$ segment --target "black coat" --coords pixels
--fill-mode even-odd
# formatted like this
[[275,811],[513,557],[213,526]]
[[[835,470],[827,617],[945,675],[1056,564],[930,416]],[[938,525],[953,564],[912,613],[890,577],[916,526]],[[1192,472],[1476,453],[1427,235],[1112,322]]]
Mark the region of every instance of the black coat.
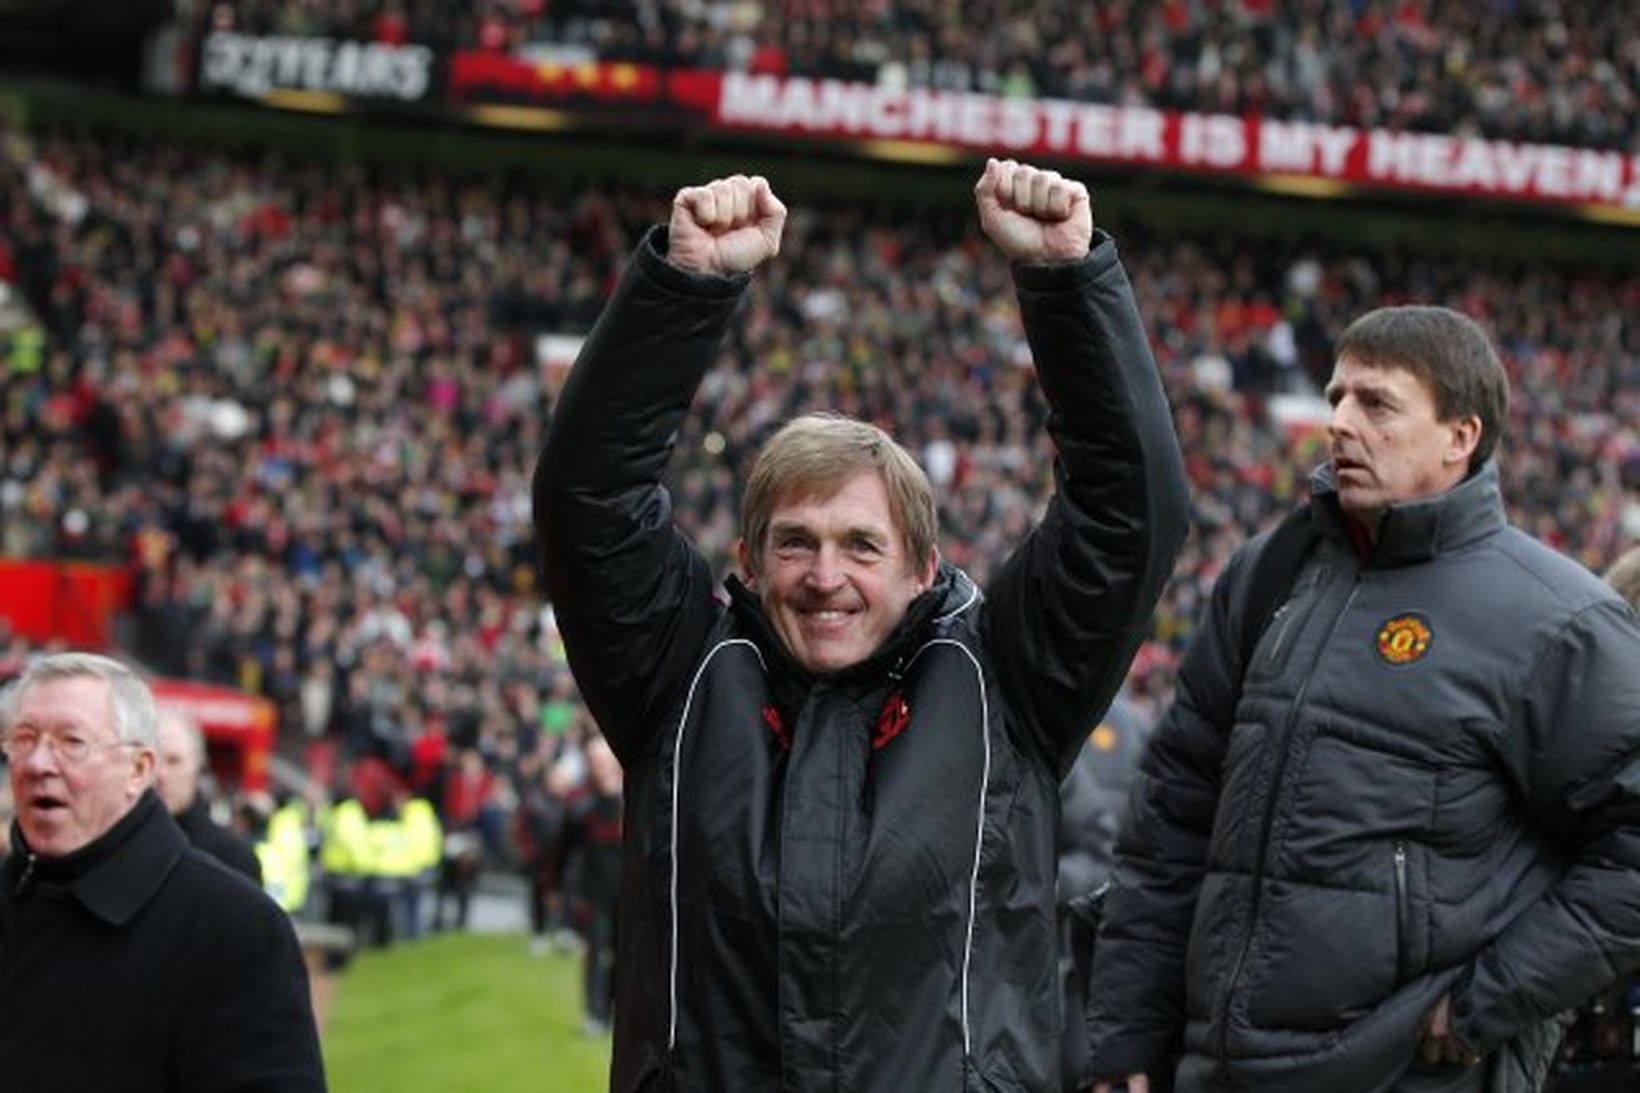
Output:
[[35,859],[16,830],[13,853],[0,871],[0,1088],[31,1093],[324,1093],[325,1084],[302,958],[289,919],[265,893],[189,844],[152,792],[91,846],[59,859]]
[[263,881],[260,862],[251,844],[239,835],[213,821],[203,800],[196,799],[192,806],[174,818],[192,845],[206,852],[260,886]]
[[1057,447],[1057,496],[984,594],[949,565],[876,654],[824,679],[806,674],[771,631],[755,596],[732,581],[726,606],[705,561],[673,527],[660,476],[678,427],[747,280],[692,276],[666,264],[660,232],[641,248],[564,389],[537,472],[534,502],[548,588],[581,691],[628,773],[613,1076],[614,1090],[1057,1090],[1061,1010],[1054,902],[1059,780],[1122,679],[1185,532],[1184,475],[1165,400],[1126,278],[1107,237],[1082,262],[1014,267],[1020,305]]

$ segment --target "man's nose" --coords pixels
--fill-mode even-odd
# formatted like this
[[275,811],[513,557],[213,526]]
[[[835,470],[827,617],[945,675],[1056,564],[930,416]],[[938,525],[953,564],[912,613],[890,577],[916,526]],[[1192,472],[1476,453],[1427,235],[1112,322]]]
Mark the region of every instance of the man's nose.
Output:
[[1327,423],[1327,431],[1330,437],[1336,438],[1342,436],[1352,435],[1354,431],[1354,424],[1353,415],[1349,409],[1346,402],[1340,402],[1332,408]]
[[843,572],[840,562],[840,557],[836,548],[828,545],[822,545],[814,554],[813,561],[805,575],[806,581],[810,587],[824,591],[830,591],[840,586],[843,580]]
[[54,744],[50,739],[42,737],[28,754],[15,761],[15,765],[27,773],[53,773],[61,770]]

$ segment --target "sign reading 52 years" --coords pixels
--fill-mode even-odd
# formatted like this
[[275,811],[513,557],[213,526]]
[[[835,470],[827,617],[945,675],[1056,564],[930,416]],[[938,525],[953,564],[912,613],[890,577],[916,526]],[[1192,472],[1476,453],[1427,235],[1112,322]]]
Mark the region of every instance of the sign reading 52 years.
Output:
[[202,44],[198,89],[208,92],[225,92],[256,99],[278,90],[334,94],[355,99],[375,99],[410,103],[425,100],[433,87],[434,51],[427,46],[311,37],[259,36],[222,32],[209,35]]

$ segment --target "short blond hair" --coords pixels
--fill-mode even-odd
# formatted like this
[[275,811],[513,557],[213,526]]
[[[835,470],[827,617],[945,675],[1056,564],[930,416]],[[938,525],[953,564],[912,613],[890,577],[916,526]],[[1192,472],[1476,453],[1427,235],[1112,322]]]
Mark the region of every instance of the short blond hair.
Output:
[[874,471],[880,476],[887,494],[891,518],[901,534],[911,566],[921,569],[935,557],[939,519],[928,478],[914,457],[879,427],[838,413],[812,413],[796,417],[777,431],[763,446],[753,464],[742,500],[740,530],[749,566],[759,567],[775,505],[787,496],[830,496],[863,471]]

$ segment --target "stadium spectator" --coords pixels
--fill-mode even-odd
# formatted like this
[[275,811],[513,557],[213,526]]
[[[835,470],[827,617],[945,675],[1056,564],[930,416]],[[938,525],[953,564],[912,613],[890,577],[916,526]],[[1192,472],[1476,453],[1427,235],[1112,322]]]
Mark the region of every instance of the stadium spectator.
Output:
[[566,873],[572,878],[566,885],[575,906],[573,917],[582,936],[583,964],[583,998],[586,1015],[585,1032],[590,1035],[605,1035],[611,1027],[615,998],[617,915],[622,866],[622,770],[607,742],[595,737],[587,746],[587,777],[584,785],[566,801],[565,847]]
[[260,885],[262,881],[261,865],[251,844],[236,832],[216,823],[210,815],[208,802],[202,791],[207,755],[205,738],[198,725],[183,713],[167,710],[160,713],[156,733],[155,790],[191,844]]
[[1485,334],[1473,320],[1446,308],[1403,306],[1372,311],[1343,331],[1329,386],[1328,460],[1314,473],[1309,506],[1233,559],[1218,582],[1183,667],[1179,697],[1155,733],[1118,847],[1118,865],[1095,949],[1090,1030],[1096,1093],[1125,1078],[1129,1090],[1205,1091],[1230,1084],[1279,1093],[1327,1088],[1467,1091],[1540,1089],[1555,1059],[1565,1010],[1640,964],[1640,811],[1634,764],[1640,745],[1640,626],[1633,612],[1590,572],[1506,523],[1494,458],[1508,418],[1508,380]]
[[749,475],[741,522],[740,571],[720,603],[709,564],[673,527],[661,473],[686,413],[756,269],[779,250],[788,213],[764,179],[735,176],[678,192],[668,224],[647,234],[564,385],[535,475],[535,510],[545,579],[581,693],[626,772],[629,861],[624,880],[612,1087],[640,1089],[663,1068],[681,1089],[839,1083],[880,1090],[962,1084],[977,1068],[1001,1084],[1048,1090],[1059,1087],[1060,1009],[1054,894],[1057,789],[1094,719],[1115,694],[1185,532],[1185,483],[1162,389],[1114,243],[1094,228],[1086,189],[1052,172],[992,159],[974,190],[981,228],[1010,263],[1055,446],[1056,490],[1040,523],[994,573],[986,594],[938,556],[933,492],[916,461],[880,429],[842,414],[798,416],[762,447]]
[[133,1093],[245,1089],[324,1091],[325,1084],[300,950],[286,914],[246,879],[190,845],[152,790],[157,715],[152,697],[142,680],[117,661],[72,652],[35,661],[7,694],[0,722],[17,810],[14,853],[6,859],[0,894],[0,945],[9,969],[0,989],[0,1072],[8,1087],[40,1093],[95,1093],[115,1089]]
[[486,766],[481,753],[471,747],[460,750],[446,778],[441,806],[446,831],[445,850],[441,861],[435,899],[434,929],[464,929],[467,925],[471,902],[483,861],[486,840],[480,823],[480,816],[493,799],[495,776]]
[[571,755],[580,758],[579,727],[545,739],[550,742],[522,765],[517,818],[519,857],[528,888],[527,905],[532,955],[545,955],[552,947],[570,941],[564,883],[569,800],[581,780],[580,764],[568,761]]

